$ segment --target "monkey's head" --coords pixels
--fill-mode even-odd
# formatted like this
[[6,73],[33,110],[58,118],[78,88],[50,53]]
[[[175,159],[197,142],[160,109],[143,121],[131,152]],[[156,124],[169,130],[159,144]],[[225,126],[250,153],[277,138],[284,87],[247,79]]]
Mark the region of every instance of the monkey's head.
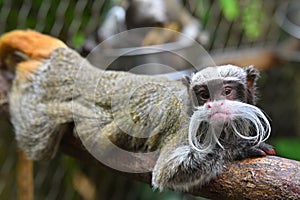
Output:
[[255,144],[265,141],[269,136],[271,130],[270,125],[266,117],[260,109],[253,105],[256,101],[256,80],[259,74],[257,70],[251,66],[246,69],[231,65],[223,65],[225,66],[209,67],[204,69],[186,78],[185,82],[187,83],[189,92],[193,103],[194,110],[191,118],[189,130],[189,140],[191,145],[197,150],[202,151],[212,150],[216,144],[223,148],[222,143],[237,137],[247,140],[251,140]]
[[53,50],[60,47],[67,47],[62,41],[47,35],[42,34],[38,32],[31,30],[15,30],[5,34],[1,36],[0,41],[0,71],[3,76],[8,79],[12,79],[14,73],[18,74],[19,78],[26,78],[36,70],[42,63],[44,59],[48,58]]

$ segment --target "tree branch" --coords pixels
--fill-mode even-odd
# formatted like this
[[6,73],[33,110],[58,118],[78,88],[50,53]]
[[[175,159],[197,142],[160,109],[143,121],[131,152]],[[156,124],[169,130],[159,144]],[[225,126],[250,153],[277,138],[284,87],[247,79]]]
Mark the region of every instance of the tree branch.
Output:
[[[202,196],[213,199],[295,199],[300,199],[300,162],[274,156],[269,156],[263,158],[247,159],[240,161],[236,161],[227,166],[227,170],[206,186],[202,188],[196,188],[190,193],[196,195]],[[103,168],[108,168],[91,156],[84,148],[79,139],[73,136],[73,128],[69,127],[63,137],[60,146],[61,151],[83,162]],[[9,118],[8,100],[9,82],[0,74],[0,100],[4,100],[0,104],[0,114]],[[118,172],[116,170],[110,169],[115,172],[120,173],[133,179],[151,184],[151,173],[142,173],[142,174]],[[155,164],[155,160],[148,160],[149,165],[152,166]],[[124,158],[118,161],[120,162],[126,162]],[[140,162],[145,162],[144,160]]]
[[[202,188],[196,188],[190,194],[215,199],[273,199],[300,199],[300,162],[275,156],[269,156],[261,158],[247,159],[240,161],[236,161],[227,166],[227,170],[216,179],[211,182],[206,186]],[[74,137],[72,133],[66,133],[62,140],[60,147],[61,151],[83,162],[98,166],[102,168],[108,168],[92,157],[83,147],[80,141]],[[151,173],[137,174],[130,174],[122,172],[117,172],[136,180],[150,184],[151,180]],[[121,158],[118,158],[119,162],[127,162]],[[149,163],[155,163],[154,159],[149,161]],[[132,168],[137,166],[134,163]]]

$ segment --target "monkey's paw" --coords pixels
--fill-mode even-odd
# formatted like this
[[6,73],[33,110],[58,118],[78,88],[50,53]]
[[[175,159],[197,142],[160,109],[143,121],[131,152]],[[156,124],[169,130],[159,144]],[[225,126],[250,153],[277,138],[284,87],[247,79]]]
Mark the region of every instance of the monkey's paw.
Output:
[[165,190],[163,189],[168,189],[172,188],[172,184],[173,185],[171,180],[174,175],[174,168],[169,165],[159,166],[161,165],[156,165],[152,173],[152,185],[153,189],[157,189],[160,191]]
[[246,157],[260,157],[270,155],[275,155],[276,153],[273,147],[270,145],[263,142],[258,145],[253,146],[249,148],[247,148],[246,153]]

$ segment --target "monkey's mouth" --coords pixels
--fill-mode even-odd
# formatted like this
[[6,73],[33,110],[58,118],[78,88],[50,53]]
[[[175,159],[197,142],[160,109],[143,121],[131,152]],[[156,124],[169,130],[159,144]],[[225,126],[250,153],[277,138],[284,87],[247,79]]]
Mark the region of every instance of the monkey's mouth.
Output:
[[226,121],[231,120],[231,116],[230,113],[226,112],[212,112],[214,113],[210,113],[208,116],[208,119],[211,121]]
[[251,141],[256,144],[265,141],[269,137],[271,130],[270,124],[267,118],[264,114],[258,107],[238,101],[230,101],[231,106],[228,106],[229,102],[218,102],[208,107],[204,106],[197,107],[190,119],[189,130],[189,144],[196,150],[200,152],[206,152],[213,149],[216,144],[222,148],[223,147],[219,140],[227,140],[233,137],[236,137]]
[[11,83],[13,80],[15,76],[15,74],[10,71],[9,71],[5,69],[3,70],[2,68],[0,71],[0,76],[1,76],[5,79],[7,83],[11,84]]

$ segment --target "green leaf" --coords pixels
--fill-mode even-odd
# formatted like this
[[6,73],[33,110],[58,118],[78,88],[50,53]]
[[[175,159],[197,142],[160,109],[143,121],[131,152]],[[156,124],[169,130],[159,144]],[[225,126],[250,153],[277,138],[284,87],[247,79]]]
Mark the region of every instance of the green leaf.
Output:
[[232,21],[236,20],[239,15],[239,5],[237,1],[238,0],[219,0],[220,2],[221,8],[223,13],[227,20]]

